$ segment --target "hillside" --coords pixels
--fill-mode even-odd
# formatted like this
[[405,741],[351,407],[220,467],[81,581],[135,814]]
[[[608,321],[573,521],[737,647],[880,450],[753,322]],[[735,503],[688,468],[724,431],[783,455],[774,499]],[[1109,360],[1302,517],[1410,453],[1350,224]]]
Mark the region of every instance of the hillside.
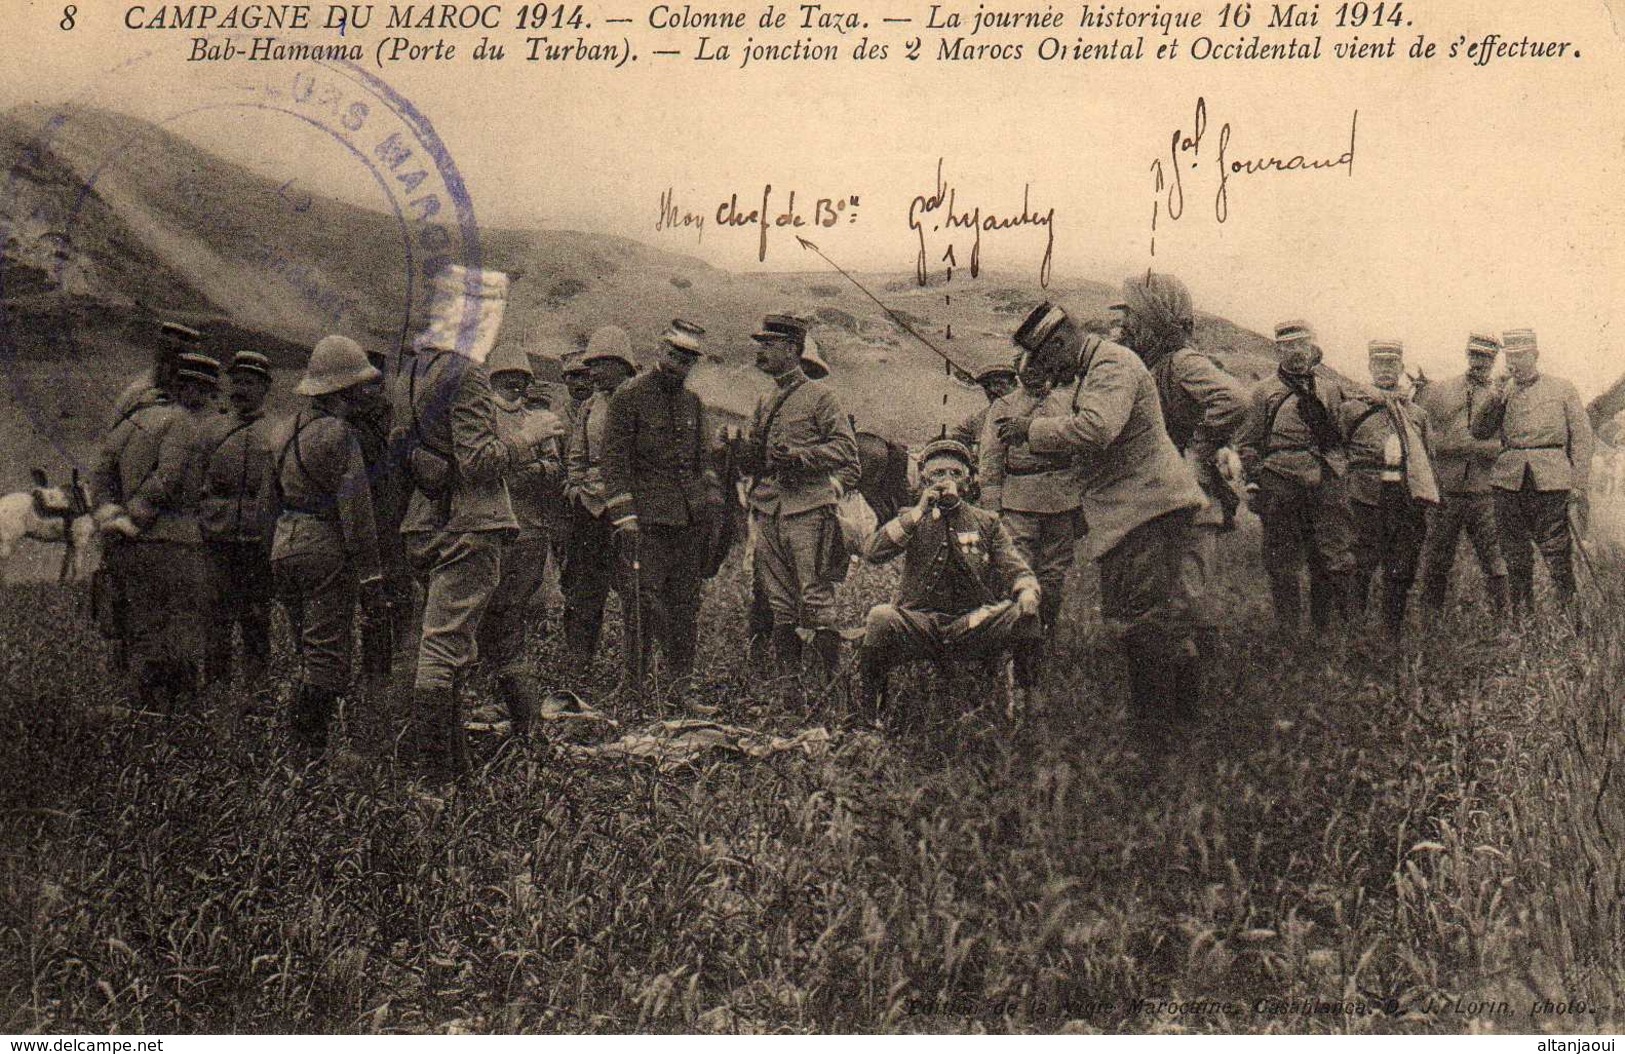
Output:
[[[219,355],[246,345],[261,348],[287,369],[301,365],[305,348],[325,332],[346,332],[381,350],[393,349],[413,324],[402,317],[404,257],[392,217],[315,193],[319,171],[284,183],[222,159],[158,126],[107,111],[81,110],[54,124],[45,110],[20,109],[0,118],[0,159],[8,174],[0,195],[0,290],[7,350],[30,384],[58,388],[51,378],[77,375],[79,381],[49,395],[70,404],[50,410],[61,419],[90,421],[139,363],[161,317],[185,319],[202,328]],[[486,263],[516,276],[504,334],[546,361],[607,321],[626,326],[641,351],[650,351],[667,320],[679,315],[703,322],[726,362],[697,372],[695,386],[709,402],[729,412],[746,412],[767,383],[751,367],[749,334],[767,311],[790,311],[809,317],[850,408],[868,426],[906,440],[932,433],[979,406],[979,394],[945,376],[941,362],[834,272],[739,275],[625,239],[582,232],[495,229],[481,233]],[[1009,356],[1008,335],[1038,298],[1036,290],[985,272],[978,280],[955,276],[950,307],[941,286],[923,289],[902,275],[866,275],[861,279],[904,318],[972,366]],[[1222,319],[1202,319],[1199,340],[1245,378],[1258,375],[1267,343]],[[1074,281],[1048,292],[1086,314],[1097,313],[1114,297],[1108,285]],[[34,397],[12,386],[22,404]]]

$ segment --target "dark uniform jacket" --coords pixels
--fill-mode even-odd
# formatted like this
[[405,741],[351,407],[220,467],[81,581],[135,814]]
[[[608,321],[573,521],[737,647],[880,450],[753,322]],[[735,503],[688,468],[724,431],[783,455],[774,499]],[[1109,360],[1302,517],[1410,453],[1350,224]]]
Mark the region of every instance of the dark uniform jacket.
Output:
[[132,411],[112,430],[100,452],[92,478],[97,500],[122,504],[141,531],[138,541],[161,541],[196,545],[201,543],[195,508],[198,480],[196,433],[212,414],[212,410],[193,415],[183,407],[160,397],[158,401]]
[[699,398],[684,387],[682,380],[658,368],[628,380],[609,399],[602,465],[607,514],[612,521],[635,514],[642,524],[682,527],[700,521],[708,505],[721,499],[715,472],[711,469],[704,411]]
[[1423,442],[1422,450],[1406,449],[1412,445],[1401,438],[1383,395],[1376,390],[1350,391],[1342,404],[1342,423],[1349,460],[1348,491],[1350,500],[1363,505],[1380,504],[1382,483],[1404,483],[1409,459],[1430,457],[1431,432],[1428,415],[1421,407],[1406,400],[1399,405],[1414,425]]
[[1240,382],[1201,352],[1187,348],[1164,357],[1150,370],[1157,386],[1167,430],[1179,452],[1193,451],[1200,461],[1211,461],[1215,453],[1230,441],[1243,424],[1247,411],[1246,392]]
[[918,519],[912,507],[879,528],[866,545],[864,556],[870,564],[882,564],[904,553],[905,561],[897,603],[902,607],[957,616],[989,603],[998,602],[1023,589],[1038,589],[1036,578],[998,516],[963,500],[950,511],[935,509]]
[[[1318,486],[1326,477],[1341,478],[1347,472],[1347,456],[1339,436],[1316,437],[1302,412],[1299,395],[1277,375],[1260,382],[1252,392],[1247,418],[1236,444],[1248,481],[1255,482],[1264,470],[1305,486]],[[1333,432],[1340,430],[1344,385],[1322,367],[1316,366],[1310,378],[1314,392],[1326,409]]]
[[249,415],[215,416],[201,426],[197,440],[202,479],[198,507],[199,525],[205,540],[262,543],[269,543],[278,512],[272,477],[279,428],[260,411]]

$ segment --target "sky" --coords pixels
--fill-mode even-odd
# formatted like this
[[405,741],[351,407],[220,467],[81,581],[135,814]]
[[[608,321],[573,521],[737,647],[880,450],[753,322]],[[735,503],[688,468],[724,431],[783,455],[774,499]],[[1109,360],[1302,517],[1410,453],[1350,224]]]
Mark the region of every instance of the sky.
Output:
[[[1024,213],[1054,221],[982,232],[980,265],[1038,289],[1047,250],[1056,276],[1116,281],[1151,268],[1183,277],[1202,308],[1263,332],[1285,317],[1311,320],[1333,365],[1361,373],[1367,339],[1398,336],[1431,376],[1456,371],[1468,331],[1535,327],[1550,371],[1568,375],[1590,396],[1625,373],[1619,340],[1625,294],[1625,215],[1618,196],[1625,159],[1625,111],[1619,104],[1625,45],[1605,3],[1412,2],[1398,36],[1401,54],[1419,32],[1444,48],[1489,34],[1570,41],[1564,58],[1469,62],[1322,58],[1316,62],[936,61],[898,58],[906,32],[880,25],[881,16],[925,18],[930,4],[888,3],[862,9],[870,29],[815,37],[850,51],[862,37],[889,42],[887,61],[737,63],[654,56],[652,48],[694,49],[699,33],[648,29],[649,4],[603,5],[602,16],[627,15],[639,59],[619,69],[520,61],[390,64],[380,74],[416,105],[448,145],[483,223],[580,229],[624,235],[738,271],[827,269],[794,239],[801,233],[848,270],[912,272],[921,245],[909,213],[938,189],[938,160],[958,212],[1009,219]],[[69,31],[59,29],[61,7],[27,2],[9,15],[24,61],[0,65],[0,105],[92,101],[153,119],[229,91],[232,80],[284,71],[184,60],[191,34],[122,29],[123,3],[100,5]],[[179,121],[174,130],[270,174],[297,173],[335,195],[366,202],[377,193],[359,167],[313,156],[301,134],[261,123],[210,118]],[[735,194],[747,214],[771,185],[770,213],[783,211],[791,189],[805,221],[819,198],[860,201],[833,226],[769,231],[764,261],[757,226],[719,227],[717,209]],[[1353,163],[1309,172],[1241,172],[1227,179],[1227,219],[1215,215],[1221,137],[1230,162],[1296,155],[1335,162],[1348,151],[1357,113]],[[948,246],[961,272],[970,266],[971,234],[939,230],[943,207],[922,219],[931,269],[940,275]],[[1172,135],[1193,135],[1198,98],[1206,111],[1201,144],[1181,154],[1184,214],[1171,218]],[[666,191],[678,212],[704,217],[704,228],[656,229]],[[1218,3],[1164,4],[1205,11],[1213,40],[1242,38],[1214,27]],[[472,47],[480,33],[415,33]],[[1194,34],[1146,32],[1147,50]],[[1028,3],[1023,9],[1077,12],[1080,5]],[[760,13],[758,2],[698,6]],[[1086,34],[1097,42],[1138,32]],[[525,46],[506,29],[510,53]],[[1324,23],[1337,5],[1320,3]]]

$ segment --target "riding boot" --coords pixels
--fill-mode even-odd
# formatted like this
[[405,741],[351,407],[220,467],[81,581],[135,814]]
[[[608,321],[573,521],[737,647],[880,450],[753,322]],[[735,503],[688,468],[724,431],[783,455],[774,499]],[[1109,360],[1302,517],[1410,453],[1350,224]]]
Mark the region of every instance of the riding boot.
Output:
[[888,674],[888,665],[875,649],[860,646],[858,650],[859,688],[855,701],[857,711],[863,718],[878,719],[886,705]]
[[414,710],[421,729],[419,762],[426,777],[437,782],[452,782],[464,778],[471,767],[465,730],[462,723],[458,696],[453,688],[419,688],[414,691]]
[[1497,621],[1504,619],[1508,603],[1506,575],[1494,575],[1486,578],[1485,583],[1491,606],[1492,611]]
[[1011,645],[1010,650],[1014,680],[1017,687],[1026,691],[1030,691],[1037,688],[1042,674],[1043,656],[1045,640],[1041,638],[1028,638],[1019,640]]
[[1385,630],[1390,641],[1398,642],[1404,634],[1406,609],[1412,582],[1405,580],[1394,580],[1384,579],[1383,611]]
[[791,675],[799,672],[802,658],[802,641],[796,626],[785,624],[776,624],[772,629],[771,641],[775,664],[780,675]]
[[[1448,586],[1448,576],[1429,574],[1424,578],[1423,587],[1420,600],[1423,608],[1430,615],[1438,615],[1444,608]],[[1492,587],[1492,604],[1494,599]]]
[[319,757],[326,749],[330,724],[335,710],[338,693],[301,683],[295,695],[290,716],[290,732],[295,751],[307,759]]
[[1160,654],[1153,641],[1141,637],[1124,640],[1124,651],[1128,666],[1129,691],[1128,712],[1130,735],[1141,750],[1150,753],[1159,753],[1166,745],[1166,713],[1173,693],[1172,678],[1165,655]]
[[497,674],[496,685],[498,694],[503,701],[509,716],[511,734],[518,739],[529,738],[540,703],[534,685],[518,671],[507,671]]
[[835,680],[840,670],[841,646],[841,637],[834,629],[822,628],[815,632],[811,645],[824,681],[829,684]]
[[1278,627],[1287,634],[1295,636],[1301,632],[1301,587],[1296,574],[1282,574],[1269,575],[1273,607]]

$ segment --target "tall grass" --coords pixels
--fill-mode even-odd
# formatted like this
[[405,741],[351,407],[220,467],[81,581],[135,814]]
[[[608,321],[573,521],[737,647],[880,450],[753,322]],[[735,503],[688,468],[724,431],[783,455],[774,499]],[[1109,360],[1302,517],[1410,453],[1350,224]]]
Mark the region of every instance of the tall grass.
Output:
[[[483,745],[480,778],[455,796],[424,795],[385,764],[343,742],[323,768],[293,767],[275,722],[235,716],[237,699],[218,698],[172,721],[105,711],[127,699],[69,596],[43,588],[14,590],[0,614],[4,735],[0,751],[0,1029],[26,1031],[1311,1031],[1587,1031],[1618,1026],[1603,1015],[1558,1013],[1555,1004],[1614,1007],[1623,993],[1621,836],[1621,571],[1610,564],[1583,635],[1550,618],[1501,638],[1486,627],[1472,583],[1443,622],[1397,654],[1363,631],[1286,651],[1268,632],[1254,537],[1229,540],[1236,621],[1213,668],[1210,716],[1157,763],[1138,758],[1123,739],[1122,676],[1081,582],[1044,704],[1012,722],[974,671],[943,685],[925,668],[897,680],[913,719],[883,733],[846,719],[843,706],[750,677],[739,653],[743,592],[732,568],[709,590],[701,659],[723,719],[780,730],[823,721],[837,731],[823,757],[706,758],[680,769]],[[842,599],[850,617],[891,588],[892,576],[862,571]],[[561,676],[554,641],[533,641],[534,669],[545,684]],[[606,656],[588,680],[612,684],[615,662]],[[285,639],[279,641],[278,676],[292,677]]]

